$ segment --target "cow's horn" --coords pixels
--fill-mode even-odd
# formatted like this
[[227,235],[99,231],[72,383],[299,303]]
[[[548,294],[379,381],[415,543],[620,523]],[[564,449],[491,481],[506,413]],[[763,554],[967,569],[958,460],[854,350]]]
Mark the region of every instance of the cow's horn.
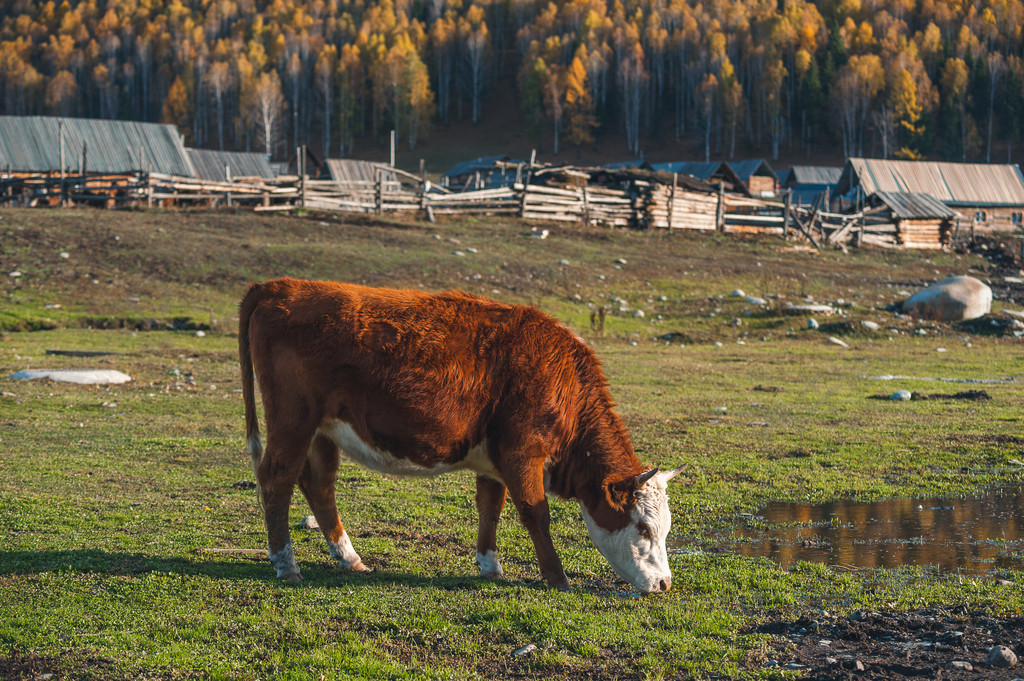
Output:
[[637,476],[636,481],[636,488],[638,489],[642,488],[645,484],[659,472],[659,468],[654,468]]
[[662,474],[666,482],[674,477],[680,473],[690,465],[688,463],[680,466],[676,468],[666,472]]

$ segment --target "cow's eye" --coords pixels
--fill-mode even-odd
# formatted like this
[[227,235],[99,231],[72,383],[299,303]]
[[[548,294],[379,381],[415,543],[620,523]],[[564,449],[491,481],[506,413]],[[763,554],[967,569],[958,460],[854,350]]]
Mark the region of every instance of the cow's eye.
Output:
[[643,523],[639,523],[637,526],[640,536],[644,539],[649,541],[652,535],[650,529],[647,525]]

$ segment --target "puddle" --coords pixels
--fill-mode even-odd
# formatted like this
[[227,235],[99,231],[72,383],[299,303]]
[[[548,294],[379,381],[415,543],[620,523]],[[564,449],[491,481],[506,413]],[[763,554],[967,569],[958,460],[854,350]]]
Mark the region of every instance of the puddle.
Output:
[[771,502],[721,548],[746,556],[770,557],[786,569],[799,560],[855,569],[892,568],[902,566],[933,566],[941,572],[955,572],[979,576],[1007,569],[1024,570],[1024,485],[994,489],[985,496],[965,499],[893,499],[874,502],[839,501],[822,504]]

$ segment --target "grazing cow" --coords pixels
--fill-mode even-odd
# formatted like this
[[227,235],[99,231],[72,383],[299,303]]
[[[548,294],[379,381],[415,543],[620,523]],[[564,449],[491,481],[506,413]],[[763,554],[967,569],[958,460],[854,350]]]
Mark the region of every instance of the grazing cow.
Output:
[[[503,574],[496,552],[496,527],[507,493],[534,544],[542,575],[552,587],[567,588],[567,579],[550,535],[547,493],[579,501],[591,538],[618,574],[642,592],[665,592],[672,584],[665,543],[671,523],[665,484],[680,470],[664,472],[644,467],[634,453],[625,426],[615,413],[598,360],[585,342],[565,327],[533,307],[503,304],[457,292],[434,294],[335,283],[282,279],[251,285],[240,306],[239,347],[248,444],[266,522],[270,560],[280,579],[301,580],[288,535],[288,510],[295,483],[302,489],[327,541],[331,555],[346,569],[366,570],[339,519],[334,495],[340,452],[363,465],[386,474],[424,476],[465,469],[476,473],[476,503],[479,519],[476,559],[482,576],[495,579]],[[254,393],[254,376],[263,394],[267,448],[261,443]]]

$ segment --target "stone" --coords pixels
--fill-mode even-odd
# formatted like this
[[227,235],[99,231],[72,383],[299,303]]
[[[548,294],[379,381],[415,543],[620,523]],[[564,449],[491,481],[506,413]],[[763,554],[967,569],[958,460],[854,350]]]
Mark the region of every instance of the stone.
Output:
[[749,304],[761,306],[767,305],[767,301],[766,299],[754,296],[747,296],[745,299]]
[[878,323],[868,320],[862,320],[861,324],[864,328],[875,331],[881,327]]
[[21,380],[49,379],[56,381],[80,384],[119,384],[128,382],[132,380],[130,376],[119,371],[113,370],[81,370],[59,369],[50,370],[44,369],[30,369],[20,371],[12,375],[11,378]]
[[309,515],[304,517],[303,517],[298,526],[302,529],[312,530],[316,530],[321,529],[314,515]]
[[736,297],[741,298],[746,296],[745,292],[743,290],[739,289],[734,289],[730,295],[730,297]]
[[828,305],[806,304],[796,305],[792,304],[788,304],[783,308],[784,313],[797,315],[804,314],[817,314],[830,315],[836,312],[835,308]]
[[895,401],[907,401],[911,400],[912,396],[911,392],[907,390],[898,390],[889,396],[889,399]]
[[808,319],[807,328],[813,330],[817,330],[820,325],[814,318]]
[[633,314],[634,319],[635,318],[644,318],[646,313],[642,310],[636,310]]
[[992,667],[1001,668],[1010,668],[1016,666],[1018,662],[1017,657],[1013,650],[1005,646],[997,645],[989,649],[986,660],[986,664]]
[[527,655],[533,651],[537,648],[536,644],[531,643],[527,645],[517,649],[511,654],[516,657],[521,657]]
[[566,259],[561,259],[558,264],[564,266],[568,266],[570,263],[570,261]]
[[976,278],[964,275],[953,275],[916,293],[903,301],[901,308],[904,313],[913,315],[921,319],[949,322],[968,320],[983,316],[991,311],[992,291],[986,284]]
[[833,336],[829,336],[826,340],[830,343],[837,345],[844,348],[848,348],[850,347],[847,343],[842,340],[838,338]]
[[966,671],[973,671],[973,666],[970,662],[959,660],[954,660],[950,661],[948,666],[953,669],[961,670]]

